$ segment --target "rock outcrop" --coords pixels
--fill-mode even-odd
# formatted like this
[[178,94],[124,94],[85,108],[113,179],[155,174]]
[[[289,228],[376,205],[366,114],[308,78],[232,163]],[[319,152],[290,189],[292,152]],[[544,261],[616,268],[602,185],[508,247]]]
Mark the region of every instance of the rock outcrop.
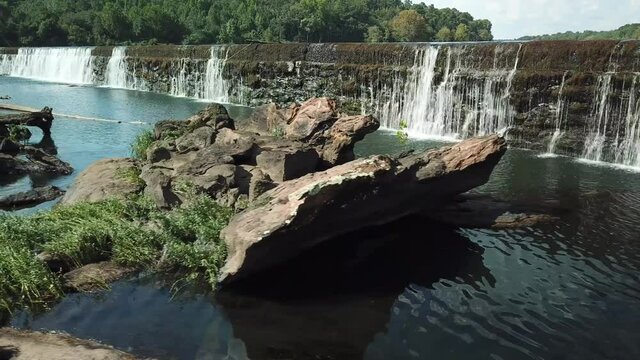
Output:
[[221,234],[228,247],[229,254],[222,276],[223,281],[231,282],[291,258],[323,241],[356,229],[389,222],[407,215],[434,209],[453,197],[485,183],[506,149],[505,139],[495,136],[471,139],[452,146],[396,158],[385,156],[374,156],[354,161],[283,183],[261,195],[249,209],[235,216]]
[[244,128],[236,129],[236,125],[221,105],[212,105],[185,122],[164,121],[157,124],[154,131],[157,140],[148,150],[146,163],[142,165],[141,177],[146,184],[145,193],[155,200],[157,205],[164,208],[176,206],[182,202],[184,184],[217,199],[221,204],[233,206],[247,203],[239,200],[253,198],[277,184],[354,159],[353,144],[379,127],[378,121],[371,116],[347,116],[340,113],[334,101],[324,98],[317,98],[282,110],[270,104],[258,109]]
[[133,194],[139,193],[142,189],[142,185],[140,181],[136,181],[137,169],[135,162],[131,159],[121,158],[119,159],[106,159],[97,161],[82,172],[76,179],[74,184],[61,201],[61,204],[71,204],[85,201],[94,202],[114,197],[119,198],[123,198]]
[[22,331],[6,328],[0,330],[0,358],[10,360],[67,360],[71,359],[80,360],[136,360],[134,356],[107,346],[91,341],[78,339],[68,335],[63,334]]

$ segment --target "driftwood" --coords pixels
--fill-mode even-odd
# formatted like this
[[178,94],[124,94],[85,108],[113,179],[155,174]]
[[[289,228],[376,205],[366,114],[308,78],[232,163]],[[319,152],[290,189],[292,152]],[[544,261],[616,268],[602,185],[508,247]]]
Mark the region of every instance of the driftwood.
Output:
[[[45,136],[51,134],[51,128],[54,117],[52,113],[53,108],[45,107],[41,111],[18,114],[0,115],[0,128],[6,128],[6,125],[19,125],[39,127],[43,132]],[[1,129],[0,133],[2,133]]]

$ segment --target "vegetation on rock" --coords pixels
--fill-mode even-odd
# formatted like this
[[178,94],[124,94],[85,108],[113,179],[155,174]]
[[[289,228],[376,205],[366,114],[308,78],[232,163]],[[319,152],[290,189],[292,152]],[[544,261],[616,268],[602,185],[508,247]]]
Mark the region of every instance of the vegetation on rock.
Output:
[[56,207],[51,211],[28,216],[0,215],[0,274],[0,311],[11,311],[18,308],[43,305],[62,296],[60,275],[50,271],[45,264],[37,258],[36,254],[44,251],[51,256],[69,263],[74,267],[109,259],[118,264],[136,267],[145,270],[164,270],[177,271],[190,280],[203,280],[215,287],[219,270],[226,258],[226,247],[219,237],[220,231],[230,219],[232,211],[219,205],[212,199],[205,196],[190,194],[183,207],[170,211],[160,211],[146,197],[136,197],[126,200],[108,200],[92,203],[87,202]]
[[[302,41],[311,42],[409,41],[454,40],[492,40],[491,23],[487,20],[476,20],[468,13],[449,8],[437,9],[433,5],[415,4],[400,0],[298,0],[272,1],[242,0],[210,0],[186,1],[164,0],[95,0],[91,1],[59,0],[0,0],[0,46],[33,46],[100,45],[142,43],[153,44],[157,43],[192,44]],[[461,24],[468,31],[458,33]]]

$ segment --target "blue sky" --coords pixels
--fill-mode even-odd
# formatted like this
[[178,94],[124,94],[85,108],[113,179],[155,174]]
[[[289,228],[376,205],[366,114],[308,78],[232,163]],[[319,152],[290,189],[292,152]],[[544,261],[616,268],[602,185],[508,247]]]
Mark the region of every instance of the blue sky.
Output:
[[454,7],[462,11],[466,11],[476,18],[487,18],[493,23],[493,34],[496,39],[509,39],[516,38],[526,35],[536,35],[568,31],[599,30],[611,30],[628,23],[640,23],[640,0],[414,0],[414,2],[423,1],[428,4],[434,4],[437,8],[448,7]]

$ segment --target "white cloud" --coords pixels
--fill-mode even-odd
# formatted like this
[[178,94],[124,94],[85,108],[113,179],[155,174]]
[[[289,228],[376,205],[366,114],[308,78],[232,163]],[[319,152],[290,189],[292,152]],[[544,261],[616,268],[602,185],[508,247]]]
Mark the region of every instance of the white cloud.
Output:
[[[493,32],[496,39],[507,39],[516,38],[526,35],[536,35],[568,31],[599,30],[611,30],[628,23],[640,22],[640,0],[422,0],[428,4],[433,4],[437,7],[453,7],[459,10],[468,12],[476,18],[487,18],[493,23]],[[417,2],[421,0],[413,0]]]

